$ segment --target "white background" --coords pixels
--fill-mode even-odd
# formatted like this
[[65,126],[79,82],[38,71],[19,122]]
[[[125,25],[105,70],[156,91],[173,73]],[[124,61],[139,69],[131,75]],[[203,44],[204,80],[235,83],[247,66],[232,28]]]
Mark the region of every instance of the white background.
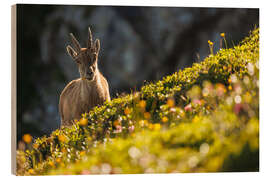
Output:
[[[269,28],[270,6],[266,4],[269,1],[257,0],[247,0],[243,1],[227,0],[159,0],[87,0],[32,0],[22,1],[5,0],[1,1],[0,22],[1,26],[0,43],[0,76],[1,80],[0,93],[0,120],[1,124],[0,131],[0,175],[1,179],[13,179],[17,178],[22,179],[28,179],[36,178],[45,179],[50,178],[54,179],[61,178],[72,179],[76,178],[83,179],[103,179],[107,178],[120,180],[121,179],[136,179],[140,178],[169,179],[214,179],[222,180],[223,179],[266,179],[269,174],[270,167],[269,163],[270,161],[269,155],[270,151],[269,146],[270,142],[269,138],[270,126],[270,119],[268,114],[269,110],[270,92],[269,86],[270,84],[269,55],[270,50],[269,39],[270,30]],[[170,6],[203,7],[230,7],[253,8],[260,8],[260,173],[207,173],[185,174],[164,174],[132,175],[110,175],[74,176],[61,176],[17,177],[11,174],[11,5],[16,4],[16,3],[49,4],[70,4],[93,5],[133,5],[156,6]]]

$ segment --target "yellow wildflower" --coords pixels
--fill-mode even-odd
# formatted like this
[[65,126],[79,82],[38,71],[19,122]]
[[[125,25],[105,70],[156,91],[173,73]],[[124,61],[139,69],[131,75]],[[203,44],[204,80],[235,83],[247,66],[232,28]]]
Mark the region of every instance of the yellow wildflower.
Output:
[[171,98],[167,100],[167,105],[170,107],[174,107],[175,104],[174,99]]
[[51,161],[49,161],[48,164],[52,167],[54,167],[54,163]]
[[58,139],[60,142],[65,142],[66,141],[66,137],[64,135],[60,135],[59,134]]
[[146,106],[146,102],[143,100],[142,99],[139,103],[139,108],[140,106],[143,110]]
[[29,134],[24,134],[23,139],[24,142],[28,144],[31,143],[32,139],[32,136]]
[[39,146],[36,142],[34,145],[33,143],[33,148],[37,149]]
[[221,38],[222,37],[225,37],[225,33],[220,33]]
[[61,167],[65,167],[65,163],[61,162],[60,165]]
[[81,118],[79,122],[80,125],[83,126],[87,125],[88,124],[88,120],[85,118]]
[[155,123],[157,124],[154,124],[154,130],[158,131],[159,130],[161,129],[161,125],[159,123]]
[[67,152],[66,148],[63,147],[61,150],[62,153],[66,153]]
[[140,126],[143,127],[148,126],[148,121],[146,120],[140,120],[139,123]]
[[181,110],[180,111],[180,115],[183,119],[185,116],[185,111]]
[[139,124],[142,128],[144,125],[144,120],[140,120],[139,123]]
[[125,114],[127,115],[131,113],[131,111],[127,106],[124,111]]
[[61,162],[61,158],[56,158],[56,162],[59,163]]
[[117,120],[116,119],[113,123],[113,124],[116,128],[117,125],[119,125],[119,121]]
[[80,156],[83,156],[87,153],[85,151],[81,151],[80,154]]
[[197,116],[195,116],[192,120],[193,123],[195,123],[199,121],[201,119]]
[[168,119],[165,115],[162,119],[163,124],[164,123],[168,122]]
[[34,170],[32,168],[28,170],[29,175],[30,174],[34,174]]
[[154,127],[155,126],[151,123],[149,123],[148,128],[152,130]]
[[92,137],[88,136],[90,137],[87,137],[88,142],[89,141],[92,141]]
[[149,112],[144,112],[144,118],[149,119],[150,119],[151,115]]

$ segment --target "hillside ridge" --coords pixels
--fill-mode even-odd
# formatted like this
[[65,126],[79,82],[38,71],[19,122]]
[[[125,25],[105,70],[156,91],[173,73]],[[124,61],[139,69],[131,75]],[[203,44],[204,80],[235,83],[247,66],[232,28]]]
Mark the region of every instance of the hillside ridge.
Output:
[[201,62],[167,76],[158,82],[145,84],[139,91],[115,99],[82,115],[72,127],[57,129],[48,137],[42,137],[26,143],[28,149],[24,151],[17,150],[17,175],[65,174],[149,173],[194,172],[252,171],[259,171],[259,29],[256,29],[238,45],[228,49],[221,49],[215,54],[211,54]]

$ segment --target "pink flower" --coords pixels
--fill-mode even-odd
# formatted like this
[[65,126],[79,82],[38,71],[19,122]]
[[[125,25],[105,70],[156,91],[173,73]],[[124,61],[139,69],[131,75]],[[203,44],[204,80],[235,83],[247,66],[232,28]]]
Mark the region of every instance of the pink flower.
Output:
[[89,170],[85,169],[86,170],[82,170],[81,173],[83,175],[87,175],[91,174]]
[[122,131],[122,126],[118,125],[116,125],[116,131],[115,129],[114,133],[121,133]]
[[192,107],[191,104],[189,104],[183,108],[185,109],[183,110],[188,111],[192,111]]
[[219,95],[219,97],[224,95],[224,94],[226,91],[226,89],[224,85],[219,83],[219,84],[216,85],[216,92],[218,97]]
[[194,98],[193,103],[197,105],[201,105],[202,103],[199,99],[195,99]]
[[238,115],[243,108],[242,104],[235,104],[234,109],[235,114],[237,114]]
[[130,127],[129,125],[129,131],[130,133],[133,132],[135,127],[133,126],[135,125],[131,125]]

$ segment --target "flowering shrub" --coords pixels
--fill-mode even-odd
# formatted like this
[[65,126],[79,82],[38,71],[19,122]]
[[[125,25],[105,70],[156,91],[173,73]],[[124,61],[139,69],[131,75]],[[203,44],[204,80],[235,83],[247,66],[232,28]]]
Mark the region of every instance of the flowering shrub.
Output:
[[[153,173],[198,172],[243,171],[258,171],[259,165],[259,30],[255,29],[252,34],[232,49],[222,49],[215,55],[211,54],[203,61],[183,70],[166,77],[155,83],[150,83],[142,87],[140,91],[132,93],[123,97],[116,98],[100,107],[96,107],[88,113],[82,114],[82,118],[76,121],[72,127],[55,130],[49,137],[36,138],[32,143],[32,138],[28,133],[24,138],[28,148],[24,151],[17,150],[17,175],[66,174]],[[225,39],[225,33],[220,36]],[[213,43],[209,44],[212,49]]]

